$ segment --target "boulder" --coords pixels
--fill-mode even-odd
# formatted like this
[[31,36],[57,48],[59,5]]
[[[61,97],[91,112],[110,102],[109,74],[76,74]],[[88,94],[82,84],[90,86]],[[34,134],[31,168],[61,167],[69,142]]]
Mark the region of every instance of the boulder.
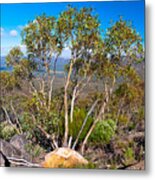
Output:
[[2,154],[0,152],[0,165],[1,167],[5,167],[6,165],[5,164],[5,160]]
[[63,148],[58,148],[53,151],[49,153],[45,156],[45,161],[41,163],[41,166],[45,168],[72,168],[79,167],[85,165],[89,164],[88,163],[88,161],[82,156],[77,152],[69,148],[67,148],[61,147]]
[[25,154],[26,152],[25,148],[28,143],[29,143],[27,139],[26,140],[26,135],[24,134],[20,135],[15,135],[11,138],[10,143],[11,144],[18,149],[20,149],[20,151],[24,152]]
[[[32,160],[31,156],[29,154],[25,153],[19,149],[18,149],[14,146],[8,142],[2,139],[0,139],[0,166],[6,166],[6,162],[8,164],[7,160],[8,162],[10,158],[15,159],[24,159],[31,162]],[[9,165],[7,166],[11,166],[13,165]]]

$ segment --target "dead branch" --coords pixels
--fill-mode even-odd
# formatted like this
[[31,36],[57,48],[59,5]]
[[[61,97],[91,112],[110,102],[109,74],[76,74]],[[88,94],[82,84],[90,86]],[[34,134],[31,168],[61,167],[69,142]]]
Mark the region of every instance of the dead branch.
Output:
[[2,106],[2,108],[6,116],[8,122],[15,130],[16,128],[17,133],[20,134],[20,132],[16,125],[12,122],[10,118],[9,113],[8,113],[6,108]]
[[27,160],[13,157],[7,157],[8,161],[12,164],[19,166],[33,167],[41,167],[41,165],[34,163],[28,162]]
[[2,108],[6,116],[7,120],[10,125],[14,126],[14,125],[11,120],[9,115],[5,107],[2,106]]
[[12,101],[11,101],[10,105],[13,112],[15,116],[15,120],[18,128],[19,128],[20,133],[23,133],[21,125],[20,125],[18,116],[14,107]]
[[44,135],[47,139],[51,140],[51,145],[53,149],[58,148],[58,145],[54,138],[55,137],[53,137],[48,133],[38,124],[37,124],[35,116],[32,114],[32,116],[33,122],[36,126]]

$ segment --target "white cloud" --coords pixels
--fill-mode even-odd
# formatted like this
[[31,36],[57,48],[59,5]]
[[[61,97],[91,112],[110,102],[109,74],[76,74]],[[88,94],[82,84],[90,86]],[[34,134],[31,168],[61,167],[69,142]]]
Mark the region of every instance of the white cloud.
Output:
[[16,37],[18,34],[19,33],[15,30],[11,30],[10,33],[11,36]]

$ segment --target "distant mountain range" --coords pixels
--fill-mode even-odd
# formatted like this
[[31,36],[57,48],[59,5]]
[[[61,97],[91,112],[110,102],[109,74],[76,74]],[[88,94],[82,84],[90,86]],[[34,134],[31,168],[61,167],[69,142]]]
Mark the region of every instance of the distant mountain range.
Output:
[[[64,68],[67,63],[68,65],[69,60],[65,58],[60,57],[57,62],[57,74],[62,74],[63,71],[64,73]],[[145,72],[145,61],[143,61],[143,62],[135,66],[136,69],[140,76],[144,79],[145,77],[144,78]],[[8,67],[6,64],[5,57],[1,57],[0,62],[0,71],[12,71],[12,67]],[[52,67],[51,68],[52,70]]]
[[[57,62],[57,71],[64,71],[64,67],[69,61],[70,60],[60,57]],[[5,58],[4,56],[0,58],[0,71],[12,71],[12,67],[8,67],[6,64],[6,59],[5,61],[6,56]]]

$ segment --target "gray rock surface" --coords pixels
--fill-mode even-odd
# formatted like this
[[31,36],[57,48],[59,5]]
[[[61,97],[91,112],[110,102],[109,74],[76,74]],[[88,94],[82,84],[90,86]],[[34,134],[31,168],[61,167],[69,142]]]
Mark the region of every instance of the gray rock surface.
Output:
[[3,166],[1,167],[7,166],[5,164],[5,160],[2,154],[0,152],[0,166]]
[[[8,142],[2,139],[0,139],[0,166],[7,166],[5,165],[9,163],[6,161],[10,158],[20,159],[24,159],[30,162],[32,161],[32,159],[30,155],[22,151],[14,146]],[[10,166],[12,166],[11,164]]]
[[26,145],[29,143],[27,139],[26,140],[26,135],[24,134],[20,135],[16,135],[11,138],[10,143],[12,145],[18,149],[21,149],[19,150],[25,153],[26,153]]

